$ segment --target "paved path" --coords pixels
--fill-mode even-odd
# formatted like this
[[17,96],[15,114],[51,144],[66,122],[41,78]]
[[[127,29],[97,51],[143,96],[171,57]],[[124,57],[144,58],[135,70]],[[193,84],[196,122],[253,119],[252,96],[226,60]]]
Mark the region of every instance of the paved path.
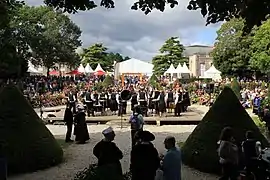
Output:
[[[77,172],[82,170],[87,167],[92,163],[96,163],[97,161],[96,157],[92,154],[93,148],[96,143],[102,139],[101,131],[109,126],[106,125],[87,125],[90,133],[90,139],[89,143],[82,145],[75,144],[71,144],[65,151],[65,159],[63,163],[57,166],[51,168],[36,172],[22,175],[18,176],[10,177],[9,180],[72,180]],[[184,142],[192,130],[197,126],[154,126],[146,125],[145,129],[150,131],[154,133],[156,137],[154,144],[160,153],[162,153],[165,151],[163,142],[166,136],[170,135],[174,136],[179,141]],[[113,126],[116,133],[116,137],[115,141],[118,146],[122,151],[125,157],[121,161],[122,166],[124,173],[129,169],[131,145],[130,130],[128,127],[121,128],[118,126]],[[217,180],[217,177],[215,176],[200,172],[190,168],[183,166],[182,171],[182,180]],[[66,126],[51,125],[47,125],[50,131],[58,138],[63,137],[66,131]]]

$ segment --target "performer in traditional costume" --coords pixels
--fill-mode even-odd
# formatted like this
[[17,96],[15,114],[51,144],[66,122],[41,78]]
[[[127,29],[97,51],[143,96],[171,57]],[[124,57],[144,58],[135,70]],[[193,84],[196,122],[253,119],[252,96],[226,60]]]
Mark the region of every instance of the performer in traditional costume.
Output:
[[190,102],[189,92],[185,90],[184,89],[183,96],[183,112],[187,112],[188,105],[189,107],[191,105]]
[[70,107],[73,111],[74,115],[76,112],[76,105],[77,99],[74,92],[72,91],[71,90],[68,94],[68,103]]
[[110,104],[109,102],[110,109],[114,116],[115,114],[116,116],[116,112],[118,109],[117,96],[116,92],[112,92],[110,95]]
[[181,90],[178,90],[177,95],[176,93],[175,105],[175,109],[174,113],[175,111],[175,116],[181,116],[181,114],[180,114],[182,111],[182,104],[183,96],[182,98],[183,95]]
[[166,111],[166,107],[165,92],[163,91],[161,91],[158,97],[158,110],[160,117],[163,116],[163,115]]
[[92,93],[91,95],[91,90],[89,90],[85,93],[84,100],[84,104],[85,102],[88,117],[90,117],[90,113],[93,117],[94,115],[94,102],[92,98],[93,98]]
[[155,92],[153,88],[150,88],[148,100],[149,100],[148,103],[148,107],[151,111],[152,113],[154,108],[155,108],[154,104],[152,100],[154,99]]
[[138,93],[137,95],[136,91],[133,90],[132,92],[131,101],[131,110],[132,112],[136,104],[137,106],[138,104]]
[[75,127],[74,129],[75,141],[80,144],[84,144],[86,141],[90,139],[88,131],[86,121],[86,117],[85,119],[86,114],[85,114],[83,105],[79,104],[78,104],[77,108],[78,110],[77,114],[76,114],[74,119]]
[[105,92],[102,92],[99,97],[99,101],[101,105],[101,113],[103,114],[105,112],[106,106],[107,97]]
[[160,93],[161,92],[156,89],[154,92],[154,97],[152,101],[154,105],[155,113],[158,114],[159,114],[159,98],[158,100]]
[[174,103],[174,94],[172,90],[170,89],[166,95],[166,99],[165,97],[166,101],[166,108],[170,110],[171,113],[172,107],[172,103]]
[[137,99],[138,97],[138,100],[139,104],[142,109],[143,113],[143,115],[147,117],[148,108],[147,103],[147,98],[148,100],[147,95],[147,94],[143,86],[141,86],[140,89],[139,93]]
[[120,95],[121,92],[119,92],[117,96],[117,101],[119,108],[118,112],[118,116],[121,116],[127,113],[126,111],[127,105],[127,101],[122,99]]

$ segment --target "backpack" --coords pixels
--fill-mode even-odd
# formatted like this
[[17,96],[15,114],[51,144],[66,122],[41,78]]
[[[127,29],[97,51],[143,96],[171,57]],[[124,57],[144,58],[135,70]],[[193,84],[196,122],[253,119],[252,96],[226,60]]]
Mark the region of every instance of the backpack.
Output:
[[140,121],[138,117],[138,114],[133,114],[130,121],[131,125],[131,129],[134,130],[139,130],[140,128]]

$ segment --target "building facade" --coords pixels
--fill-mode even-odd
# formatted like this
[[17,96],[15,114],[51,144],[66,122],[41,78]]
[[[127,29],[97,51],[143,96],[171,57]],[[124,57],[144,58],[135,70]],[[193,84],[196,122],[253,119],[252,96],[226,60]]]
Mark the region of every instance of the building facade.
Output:
[[210,55],[213,49],[213,47],[211,46],[193,45],[195,46],[189,46],[185,47],[184,55],[189,58],[189,70],[191,71],[191,75],[195,77],[197,77],[204,76],[204,72],[208,70],[211,66],[213,62],[213,58]]

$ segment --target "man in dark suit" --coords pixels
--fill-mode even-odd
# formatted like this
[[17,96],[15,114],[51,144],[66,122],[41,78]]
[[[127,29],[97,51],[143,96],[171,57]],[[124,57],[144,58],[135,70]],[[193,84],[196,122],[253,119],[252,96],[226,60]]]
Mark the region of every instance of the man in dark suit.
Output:
[[64,116],[64,121],[67,127],[66,137],[65,141],[68,142],[73,142],[73,140],[71,140],[72,129],[73,123],[73,113],[72,113],[70,105],[68,104],[65,111]]

